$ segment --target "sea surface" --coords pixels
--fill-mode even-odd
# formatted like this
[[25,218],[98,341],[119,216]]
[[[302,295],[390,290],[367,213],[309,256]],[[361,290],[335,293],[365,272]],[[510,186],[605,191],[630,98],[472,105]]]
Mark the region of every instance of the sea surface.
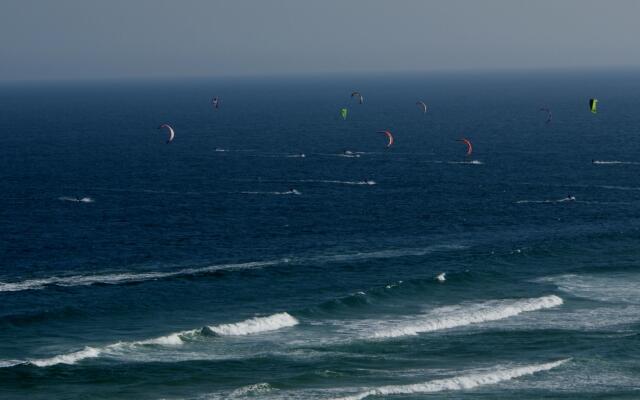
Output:
[[[214,79],[32,83],[0,84],[0,399],[475,399],[638,399],[640,390],[640,70],[404,74]],[[175,140],[167,145],[163,122],[174,126]],[[598,114],[589,113],[588,98],[599,98]],[[473,142],[473,155],[466,156],[462,136]],[[396,138],[393,147],[379,131],[389,129]],[[364,105],[349,97],[354,89],[364,94]],[[553,121],[547,125],[542,106],[552,109]],[[213,95],[222,98],[218,111],[210,105]],[[426,115],[415,103],[421,99],[429,106]],[[342,107],[350,109],[346,121],[338,113]]]

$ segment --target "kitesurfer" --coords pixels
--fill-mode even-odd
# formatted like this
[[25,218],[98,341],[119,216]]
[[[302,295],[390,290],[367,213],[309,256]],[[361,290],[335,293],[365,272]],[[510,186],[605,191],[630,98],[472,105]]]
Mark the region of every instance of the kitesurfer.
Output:
[[174,139],[175,135],[175,133],[173,129],[170,125],[166,124],[163,124],[159,126],[158,129],[161,129],[166,128],[168,132],[168,138],[166,142],[167,144],[171,143]]
[[351,93],[351,98],[357,97],[356,98],[358,99],[358,103],[362,105],[364,100],[362,94],[359,92],[355,91]]
[[378,133],[382,133],[386,135],[388,140],[387,146],[385,147],[390,147],[392,146],[394,142],[394,138],[391,132],[387,130],[383,130],[385,131],[378,131]]

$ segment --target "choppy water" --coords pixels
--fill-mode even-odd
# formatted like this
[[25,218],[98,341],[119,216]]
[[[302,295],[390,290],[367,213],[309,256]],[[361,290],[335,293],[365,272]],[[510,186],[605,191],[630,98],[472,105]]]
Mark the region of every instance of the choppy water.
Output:
[[[454,399],[633,398],[640,396],[640,292],[639,249],[640,163],[639,114],[640,72],[613,71],[561,73],[343,77],[153,82],[4,85],[0,94],[0,263],[0,397],[10,399],[182,399],[263,398],[316,399],[450,398]],[[177,138],[168,146],[157,125],[171,122]],[[461,135],[474,141],[474,156],[465,160]],[[351,89],[367,95],[363,106],[348,102]],[[599,97],[600,113],[588,113],[587,99]],[[395,145],[388,150],[381,129],[394,131]],[[222,108],[213,112],[208,101],[216,94],[223,98]],[[542,105],[553,109],[553,122],[546,125]],[[430,105],[426,116],[414,104],[419,98]],[[349,119],[343,122],[338,112],[349,106]]]

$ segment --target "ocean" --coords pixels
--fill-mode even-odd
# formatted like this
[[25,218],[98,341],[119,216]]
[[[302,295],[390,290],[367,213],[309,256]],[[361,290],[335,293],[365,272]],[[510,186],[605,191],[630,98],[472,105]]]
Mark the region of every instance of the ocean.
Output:
[[[567,71],[423,73],[173,80],[3,83],[0,96],[0,399],[434,399],[635,399],[640,397],[640,135],[640,70]],[[163,122],[175,128],[175,140],[167,145]],[[599,98],[598,114],[589,112],[588,99]],[[381,130],[391,130],[396,141],[390,148]],[[462,137],[473,142],[473,154],[466,156]],[[363,93],[363,105],[349,97],[353,90]],[[554,120],[547,125],[542,106],[552,110]],[[220,109],[210,106],[213,96],[221,96]],[[349,110],[346,121],[339,114],[343,106]],[[415,102],[427,103],[425,114]]]

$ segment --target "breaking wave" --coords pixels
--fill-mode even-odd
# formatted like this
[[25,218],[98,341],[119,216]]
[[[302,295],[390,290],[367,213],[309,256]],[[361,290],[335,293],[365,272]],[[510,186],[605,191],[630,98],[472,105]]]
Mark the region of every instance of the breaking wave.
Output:
[[484,385],[495,384],[524,376],[531,375],[536,373],[550,370],[559,367],[571,359],[565,359],[558,361],[512,368],[497,368],[492,371],[482,373],[478,373],[456,376],[451,378],[439,379],[421,383],[405,385],[392,385],[369,389],[359,393],[352,395],[335,399],[336,400],[361,400],[371,396],[385,396],[407,394],[434,393],[438,392],[449,391],[467,390]]
[[370,337],[382,339],[417,335],[421,333],[436,331],[509,318],[527,312],[555,307],[564,303],[560,297],[553,295],[543,297],[517,300],[490,301],[483,303],[466,306],[460,306],[442,307],[424,315],[412,318],[410,322],[395,322],[392,327],[381,329],[373,333]]
[[79,361],[85,359],[98,357],[100,354],[100,350],[96,348],[90,347],[85,347],[84,349],[76,352],[55,356],[50,358],[34,360],[30,360],[26,363],[32,364],[39,367],[46,367],[59,364],[74,364]]
[[232,398],[245,396],[250,395],[258,395],[268,393],[274,389],[267,383],[258,383],[255,384],[244,386],[234,390],[230,395]]
[[181,346],[187,341],[212,333],[219,336],[241,336],[273,331],[287,327],[298,325],[298,320],[286,312],[283,312],[264,317],[257,317],[236,323],[226,324],[179,332],[155,338],[137,341],[113,343],[102,347],[92,347],[88,346],[81,350],[69,353],[57,355],[49,358],[21,360],[0,360],[0,368],[4,368],[27,364],[39,367],[47,367],[60,364],[66,364],[70,365],[86,359],[119,354],[123,351],[137,349],[150,346],[175,347]]
[[285,312],[283,312],[264,317],[256,317],[241,322],[228,324],[223,324],[215,326],[208,326],[207,329],[216,334],[222,336],[239,336],[277,330],[282,328],[295,326],[299,323],[297,319]]

